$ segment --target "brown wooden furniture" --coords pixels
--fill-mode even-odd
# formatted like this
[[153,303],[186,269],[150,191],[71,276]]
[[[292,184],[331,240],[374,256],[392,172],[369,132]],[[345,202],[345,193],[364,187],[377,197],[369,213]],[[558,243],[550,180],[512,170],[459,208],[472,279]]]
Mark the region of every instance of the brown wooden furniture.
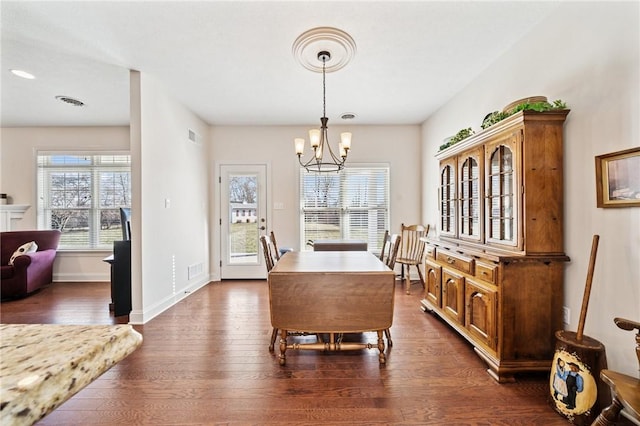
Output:
[[385,230],[381,247],[381,253],[380,251],[379,259],[384,262],[385,256],[389,255],[388,254],[388,246],[390,239],[390,234],[388,230]]
[[394,270],[402,239],[399,234],[393,234],[389,237],[389,241],[382,260],[391,270]]
[[[383,333],[392,326],[394,302],[394,273],[374,255],[365,251],[325,252],[287,252],[269,273],[269,299],[272,326],[280,330],[280,350],[279,361],[282,366],[286,363],[286,349],[307,349],[327,351],[352,350],[377,347],[371,343],[343,342],[335,338],[344,333],[377,332],[378,337],[379,361],[383,365],[386,361]],[[329,334],[329,341],[312,343],[288,343],[288,330],[304,331],[313,334]]]
[[[401,238],[399,234],[395,234],[389,235],[387,230],[385,232],[384,241],[381,256],[380,254],[380,259],[384,264],[388,266],[390,270],[394,271],[395,264],[401,241]],[[391,338],[390,329],[385,329],[385,334],[389,347],[394,346]]]
[[[613,400],[610,406],[604,409],[591,425],[607,426],[614,425],[618,420],[622,409],[635,420],[640,422],[640,379],[610,370],[606,369],[601,371],[600,377],[611,389]],[[640,323],[635,321],[615,317],[614,322],[620,329],[631,331],[636,329],[636,355],[640,366]]]
[[[410,287],[411,283],[410,276],[410,267],[413,266],[416,268],[421,283],[424,289],[425,285],[424,278],[420,268],[423,262],[425,246],[424,237],[428,235],[429,226],[415,225],[407,225],[401,224],[401,243],[400,250],[396,259],[397,263],[401,264],[401,279],[405,281],[405,292],[410,295]],[[405,265],[406,267],[406,278],[405,275]]]
[[555,347],[554,332],[562,328],[563,276],[564,263],[570,259],[564,254],[563,235],[563,124],[569,110],[549,112],[520,112],[442,151],[436,156],[440,162],[439,201],[439,238],[428,239],[425,267],[426,287],[422,307],[438,315],[475,346],[476,353],[490,366],[488,371],[498,382],[512,381],[514,373],[530,371],[549,371]]
[[[260,236],[260,240],[267,270],[268,274],[273,268],[278,260],[275,256],[276,249],[271,241],[275,240],[273,238],[262,235]],[[273,351],[275,346],[275,342],[278,334],[278,328],[273,328],[270,340],[269,351]]]
[[278,260],[275,254],[276,250],[269,237],[263,235],[258,239],[260,239],[266,266],[268,273],[272,269]]
[[366,241],[357,240],[337,239],[323,239],[321,240],[315,240],[313,246],[314,251],[366,251],[368,246]]
[[278,248],[276,239],[275,235],[273,231],[271,231],[269,236],[272,246],[274,255],[276,260],[279,260],[280,258],[280,253]]

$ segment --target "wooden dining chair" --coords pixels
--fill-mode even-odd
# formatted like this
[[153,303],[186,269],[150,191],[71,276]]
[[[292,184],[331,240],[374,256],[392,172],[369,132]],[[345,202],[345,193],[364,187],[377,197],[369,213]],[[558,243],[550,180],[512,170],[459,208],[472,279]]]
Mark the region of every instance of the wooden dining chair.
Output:
[[399,234],[392,234],[389,239],[389,247],[386,257],[385,255],[384,263],[392,270],[394,270],[402,239]]
[[[260,240],[263,250],[267,272],[270,272],[279,260],[279,256],[275,256],[278,251],[277,247],[275,243],[275,237],[272,231],[269,237],[265,236],[261,236]],[[279,329],[273,327],[269,347],[269,351],[273,353],[275,346],[275,342],[278,336]],[[290,335],[308,335],[308,333],[301,333],[293,331],[287,333]]]
[[272,230],[270,233],[270,238],[273,248],[274,253],[276,260],[279,260],[280,258],[280,253],[277,244],[274,232]]
[[385,259],[388,253],[388,246],[390,241],[390,235],[388,230],[385,230],[382,243],[381,250],[379,257],[380,260],[386,263]]
[[[398,234],[392,234],[390,237],[385,234],[385,238],[389,240],[386,244],[386,248],[383,246],[383,256],[381,256],[381,260],[393,271],[395,266],[396,260],[400,245],[401,241],[401,236]],[[389,347],[393,346],[393,344],[389,328],[384,330],[387,341]]]
[[274,249],[273,245],[270,240],[267,236],[260,236],[260,240],[263,251],[263,255],[264,255],[267,272],[270,272],[273,267],[278,260],[274,253]]
[[[270,238],[264,235],[260,236],[260,240],[263,251],[267,272],[270,272],[273,268],[278,260],[274,254],[274,248]],[[273,352],[275,346],[275,342],[278,334],[278,329],[273,327],[269,347],[269,351]]]
[[[613,398],[612,404],[605,408],[594,421],[591,425],[604,426],[614,425],[619,419],[622,410],[632,418],[640,423],[640,378],[634,377],[607,369],[603,369],[600,373],[600,377],[604,383],[610,387]],[[621,329],[629,331],[636,330],[636,355],[640,367],[640,323],[622,318],[615,318],[614,323]]]
[[[410,287],[411,283],[410,276],[410,270],[411,266],[415,267],[418,273],[419,279],[424,289],[425,283],[420,267],[423,261],[423,257],[425,248],[425,242],[420,239],[428,235],[429,225],[424,226],[420,225],[407,225],[401,224],[401,242],[399,252],[396,259],[397,263],[401,264],[401,278],[405,283],[405,292],[410,295]],[[406,268],[406,277],[405,274],[405,266]]]

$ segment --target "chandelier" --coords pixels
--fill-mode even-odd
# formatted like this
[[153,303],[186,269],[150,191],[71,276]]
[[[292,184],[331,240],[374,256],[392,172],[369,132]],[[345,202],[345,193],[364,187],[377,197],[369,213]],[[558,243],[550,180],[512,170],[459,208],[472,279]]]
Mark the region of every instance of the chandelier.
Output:
[[323,115],[320,119],[321,125],[319,129],[313,129],[309,130],[310,147],[313,151],[311,157],[306,162],[302,159],[304,152],[305,138],[294,138],[295,149],[300,165],[310,172],[338,172],[344,168],[348,153],[351,147],[351,140],[352,134],[348,132],[341,133],[341,140],[338,145],[338,149],[335,153],[329,144],[326,111],[326,64],[331,58],[330,51],[322,50],[317,55],[318,60],[322,62],[323,106]]

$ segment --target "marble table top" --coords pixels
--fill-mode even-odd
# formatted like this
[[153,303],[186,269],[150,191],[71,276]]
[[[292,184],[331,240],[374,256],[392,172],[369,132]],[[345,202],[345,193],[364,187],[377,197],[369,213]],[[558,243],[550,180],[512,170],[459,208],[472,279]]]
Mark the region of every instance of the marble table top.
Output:
[[142,336],[129,325],[81,325],[21,324],[0,324],[0,425],[31,425],[48,414],[111,367],[134,351],[142,342]]

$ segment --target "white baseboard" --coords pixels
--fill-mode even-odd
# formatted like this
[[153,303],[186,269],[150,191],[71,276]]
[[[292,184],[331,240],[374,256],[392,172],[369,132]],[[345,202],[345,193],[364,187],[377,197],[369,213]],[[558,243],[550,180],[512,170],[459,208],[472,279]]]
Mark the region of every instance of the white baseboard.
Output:
[[129,324],[144,324],[171,307],[191,294],[206,285],[211,281],[207,278],[204,278],[191,284],[172,295],[167,297],[153,306],[150,307],[144,311],[136,310],[132,310],[129,316]]
[[110,281],[110,273],[88,273],[53,273],[53,282],[101,282]]

